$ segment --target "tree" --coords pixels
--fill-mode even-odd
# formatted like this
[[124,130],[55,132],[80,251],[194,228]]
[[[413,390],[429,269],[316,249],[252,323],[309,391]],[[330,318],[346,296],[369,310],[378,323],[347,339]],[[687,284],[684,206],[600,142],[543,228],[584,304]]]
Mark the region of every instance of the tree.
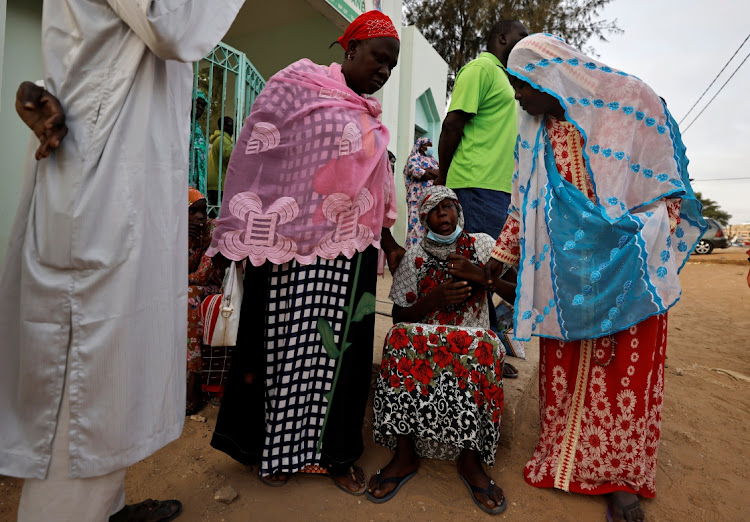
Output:
[[723,226],[728,225],[731,215],[720,208],[718,203],[708,198],[702,196],[701,192],[695,192],[695,197],[700,201],[703,206],[702,213],[704,217],[715,219],[717,221]]
[[517,19],[523,22],[530,32],[547,32],[561,36],[569,43],[590,53],[595,54],[586,44],[593,36],[605,42],[607,34],[621,32],[615,21],[597,20],[599,11],[613,0],[404,0],[405,18],[408,24],[415,25],[449,65],[448,90],[452,90],[455,77],[461,67],[478,55],[481,49],[485,48],[487,35],[496,21],[504,19]]

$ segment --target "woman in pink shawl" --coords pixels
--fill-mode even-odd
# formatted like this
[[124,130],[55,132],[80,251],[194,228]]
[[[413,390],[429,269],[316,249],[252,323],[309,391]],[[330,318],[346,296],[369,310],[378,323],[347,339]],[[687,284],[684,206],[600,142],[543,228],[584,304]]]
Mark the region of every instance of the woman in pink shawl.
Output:
[[363,450],[362,428],[371,375],[378,248],[383,248],[393,271],[404,253],[388,232],[396,217],[394,181],[387,154],[389,133],[380,120],[380,102],[368,96],[381,88],[398,62],[399,38],[390,18],[375,10],[358,17],[338,41],[345,50],[344,63],[321,66],[303,58],[274,75],[258,97],[239,137],[229,163],[222,208],[208,255],[239,261],[248,259],[238,339],[212,445],[245,465],[259,464],[260,480],[271,486],[283,486],[292,474],[300,472],[326,473],[345,493],[364,494],[365,480],[362,470],[355,465]]

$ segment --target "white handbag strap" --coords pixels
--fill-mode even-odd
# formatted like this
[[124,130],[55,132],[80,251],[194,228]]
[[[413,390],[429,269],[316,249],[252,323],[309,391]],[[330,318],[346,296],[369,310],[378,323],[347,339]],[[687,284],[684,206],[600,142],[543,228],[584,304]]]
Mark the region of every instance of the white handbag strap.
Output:
[[237,270],[235,261],[232,261],[226,278],[224,283],[224,287],[222,292],[223,296],[222,301],[225,302],[230,302],[233,290]]

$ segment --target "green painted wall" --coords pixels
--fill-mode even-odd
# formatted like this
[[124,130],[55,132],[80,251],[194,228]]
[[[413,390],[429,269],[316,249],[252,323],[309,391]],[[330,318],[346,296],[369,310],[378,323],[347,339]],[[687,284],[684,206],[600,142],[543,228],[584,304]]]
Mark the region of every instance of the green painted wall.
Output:
[[0,178],[2,185],[0,192],[0,264],[4,258],[10,231],[18,204],[26,150],[31,131],[21,122],[15,111],[15,95],[18,85],[24,80],[42,80],[41,43],[41,20],[42,0],[7,0],[6,19],[0,22],[5,24],[5,43],[3,47],[2,74],[2,86],[0,91]]

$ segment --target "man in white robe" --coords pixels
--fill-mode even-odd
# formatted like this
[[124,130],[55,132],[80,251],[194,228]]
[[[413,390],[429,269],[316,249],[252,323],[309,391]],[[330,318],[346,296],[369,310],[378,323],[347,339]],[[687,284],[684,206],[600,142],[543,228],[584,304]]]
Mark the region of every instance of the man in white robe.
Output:
[[[56,0],[44,2],[42,28],[45,98],[16,104],[27,124],[59,100],[66,121],[48,125],[51,134],[67,125],[68,133],[61,132],[49,139],[36,127],[42,142],[36,162],[30,149],[20,201],[0,282],[0,474],[26,478],[19,514],[21,520],[103,520],[124,506],[124,468],[150,455],[181,435],[185,408],[187,277],[187,179],[193,61],[199,60],[223,37],[245,0]],[[21,98],[34,90],[27,86],[19,91]],[[97,488],[97,479],[116,485]]]

